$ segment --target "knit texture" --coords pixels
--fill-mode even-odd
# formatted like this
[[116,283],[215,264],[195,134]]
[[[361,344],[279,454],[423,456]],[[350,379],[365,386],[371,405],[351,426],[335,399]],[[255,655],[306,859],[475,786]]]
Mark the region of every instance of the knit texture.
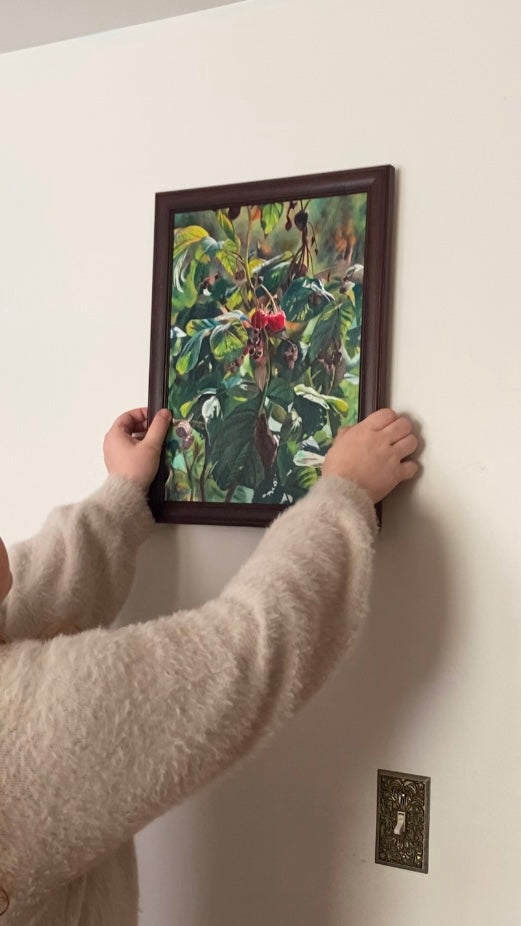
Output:
[[[262,743],[318,689],[358,632],[367,608],[375,519],[369,496],[349,482],[327,475],[299,503],[279,517],[268,530],[252,556],[216,599],[198,608],[115,630],[106,629],[124,603],[132,581],[137,550],[154,525],[140,489],[113,476],[85,502],[55,511],[38,536],[12,550],[13,588],[0,609],[0,631],[13,642],[0,648],[0,881],[11,897],[10,909],[0,920],[8,926],[136,926],[138,895],[133,836],[145,825],[219,775]],[[83,632],[46,641],[34,640],[56,621],[69,621]]]

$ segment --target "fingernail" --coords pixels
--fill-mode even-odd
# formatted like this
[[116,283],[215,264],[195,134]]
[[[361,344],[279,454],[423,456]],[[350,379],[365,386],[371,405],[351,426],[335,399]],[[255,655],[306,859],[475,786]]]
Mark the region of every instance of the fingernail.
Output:
[[161,409],[159,413],[162,418],[166,419],[170,419],[171,417],[171,412],[167,409]]

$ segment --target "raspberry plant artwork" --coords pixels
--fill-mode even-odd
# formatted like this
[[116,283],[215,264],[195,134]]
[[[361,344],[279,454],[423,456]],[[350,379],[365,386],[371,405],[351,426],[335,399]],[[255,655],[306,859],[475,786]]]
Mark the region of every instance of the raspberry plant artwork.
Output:
[[162,466],[150,497],[159,519],[224,523],[268,524],[279,511],[303,497],[317,481],[326,454],[340,428],[353,424],[380,404],[393,168],[390,167],[157,195],[150,391],[150,411],[167,404],[173,417]]

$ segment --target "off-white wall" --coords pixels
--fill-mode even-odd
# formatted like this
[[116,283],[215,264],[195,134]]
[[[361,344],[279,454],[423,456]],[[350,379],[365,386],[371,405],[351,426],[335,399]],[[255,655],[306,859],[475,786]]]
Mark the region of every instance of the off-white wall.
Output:
[[[519,568],[519,411],[520,97],[518,1],[506,0],[492,11],[486,0],[346,4],[344,0],[257,0],[226,8],[0,57],[0,271],[2,436],[0,522],[9,542],[35,529],[50,506],[84,495],[104,478],[100,450],[104,429],[121,409],[146,402],[154,197],[155,191],[384,163],[399,168],[391,400],[423,421],[425,474],[414,490],[401,490],[385,505],[371,617],[358,652],[313,704],[256,761],[147,829],[139,838],[144,926],[440,926],[513,926],[519,919],[521,884],[519,877],[521,652]],[[144,551],[126,619],[201,601],[218,590],[260,538],[256,530],[160,526]],[[376,769],[380,766],[432,776],[431,871],[426,877],[373,864]]]
[[153,21],[220,6],[237,0],[87,0],[53,0],[49,3],[41,0],[0,0],[0,53],[51,43],[99,32]]

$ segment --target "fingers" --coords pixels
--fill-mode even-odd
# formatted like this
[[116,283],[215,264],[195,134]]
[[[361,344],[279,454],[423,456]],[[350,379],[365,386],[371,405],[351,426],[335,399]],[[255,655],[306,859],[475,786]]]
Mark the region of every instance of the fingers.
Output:
[[147,423],[147,417],[148,413],[146,408],[136,408],[120,415],[115,421],[113,426],[121,429],[130,434],[145,430]]
[[402,481],[408,480],[414,478],[418,471],[418,464],[414,461],[406,461],[400,464],[400,474]]
[[411,433],[397,441],[393,445],[393,450],[397,452],[401,461],[406,457],[415,452],[418,446],[418,438],[412,433]]
[[365,420],[368,426],[375,430],[381,430],[392,424],[398,417],[397,413],[389,408],[382,408],[369,415]]
[[145,435],[148,425],[148,419],[140,422],[135,423],[134,428],[133,435],[139,438]]
[[152,449],[160,451],[171,422],[171,415],[170,411],[166,409],[161,409],[155,416],[150,425],[142,443]]
[[151,425],[147,431],[148,419],[148,412],[146,407],[141,407],[122,413],[116,420],[110,430],[116,429],[140,442],[147,441],[148,445],[154,448],[161,447],[171,421],[171,414],[169,410],[163,409],[157,413]]
[[389,440],[393,444],[412,433],[412,422],[405,416],[401,415],[385,427],[385,433]]

